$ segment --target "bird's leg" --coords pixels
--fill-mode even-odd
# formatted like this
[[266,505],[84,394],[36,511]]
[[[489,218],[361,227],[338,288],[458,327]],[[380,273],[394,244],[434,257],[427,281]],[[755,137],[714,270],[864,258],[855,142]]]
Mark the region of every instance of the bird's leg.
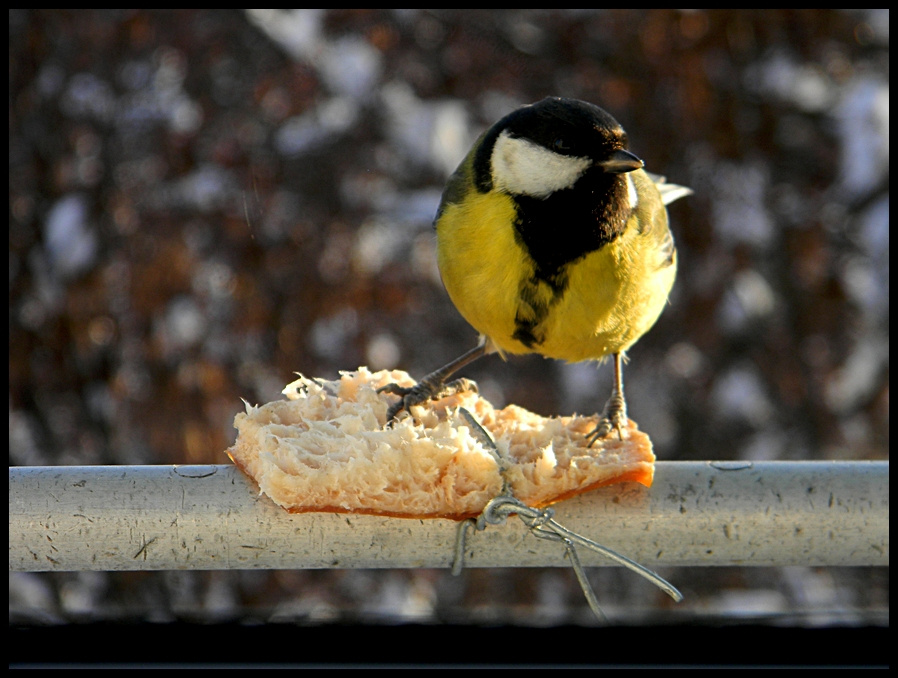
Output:
[[391,422],[403,409],[408,411],[412,406],[422,404],[432,399],[437,399],[463,391],[477,390],[476,383],[465,378],[446,381],[450,376],[460,369],[488,353],[488,344],[484,342],[461,356],[435,371],[429,374],[412,387],[404,387],[394,383],[382,387],[377,391],[395,394],[401,396],[399,401],[391,405],[387,413],[387,423]]
[[624,431],[627,427],[628,421],[622,374],[622,365],[623,357],[622,353],[615,353],[613,357],[614,363],[614,381],[611,396],[607,402],[597,426],[588,436],[590,446],[597,440],[616,430],[620,439],[624,440]]

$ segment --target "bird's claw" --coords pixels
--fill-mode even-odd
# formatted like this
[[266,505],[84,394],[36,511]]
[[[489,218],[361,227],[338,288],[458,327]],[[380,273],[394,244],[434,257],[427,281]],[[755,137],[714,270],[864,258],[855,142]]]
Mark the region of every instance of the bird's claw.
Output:
[[626,408],[626,404],[623,398],[616,395],[613,395],[606,405],[599,421],[595,429],[587,435],[588,447],[591,447],[596,441],[609,435],[616,430],[620,441],[625,439],[625,431],[628,426],[628,418]]
[[391,405],[387,411],[386,419],[388,426],[392,423],[398,414],[404,409],[408,411],[412,406],[425,403],[434,396],[434,391],[432,386],[425,380],[424,380],[410,387],[401,386],[395,383],[388,384],[378,389],[377,393],[388,393],[400,396],[399,400]]
[[435,400],[461,392],[469,391],[474,393],[478,391],[476,382],[465,378],[456,379],[446,383],[437,382],[424,378],[414,386],[406,387],[394,383],[388,384],[378,389],[377,393],[389,393],[400,396],[400,399],[389,407],[386,418],[387,424],[391,424],[402,410],[410,411],[411,406],[422,405],[431,400]]

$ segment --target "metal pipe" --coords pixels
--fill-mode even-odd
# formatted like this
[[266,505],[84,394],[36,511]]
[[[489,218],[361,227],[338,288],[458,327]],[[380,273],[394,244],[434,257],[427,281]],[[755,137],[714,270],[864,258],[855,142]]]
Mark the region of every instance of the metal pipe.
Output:
[[[445,520],[425,520],[328,513],[289,514],[275,505],[232,465],[207,466],[21,467],[9,468],[9,571],[65,571],[451,567],[454,553],[457,523]],[[889,463],[881,462],[657,462],[653,488],[626,483],[597,490],[555,505],[555,520],[575,532],[615,550],[646,566],[889,566]],[[560,544],[534,538],[517,519],[472,535],[467,540],[465,567],[569,566]],[[599,555],[584,551],[579,554],[585,567],[611,564]]]

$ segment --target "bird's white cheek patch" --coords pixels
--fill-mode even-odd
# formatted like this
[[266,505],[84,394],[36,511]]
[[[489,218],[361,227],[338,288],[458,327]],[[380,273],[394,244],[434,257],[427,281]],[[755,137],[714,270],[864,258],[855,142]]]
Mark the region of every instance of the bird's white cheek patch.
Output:
[[559,155],[531,141],[522,138],[512,137],[507,131],[501,133],[496,141],[491,157],[493,178],[496,188],[517,195],[525,195],[538,198],[545,198],[559,190],[571,187],[592,163],[588,158]]

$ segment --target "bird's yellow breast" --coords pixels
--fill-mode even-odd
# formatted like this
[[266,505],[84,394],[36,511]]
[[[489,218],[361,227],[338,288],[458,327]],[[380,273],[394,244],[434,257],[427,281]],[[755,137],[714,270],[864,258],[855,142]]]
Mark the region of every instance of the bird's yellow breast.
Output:
[[[652,218],[640,226],[634,213],[627,228],[615,240],[566,265],[567,284],[559,295],[547,283],[533,284],[535,264],[516,237],[513,225],[516,214],[513,198],[499,192],[469,194],[463,202],[445,204],[437,222],[438,261],[444,284],[457,309],[474,328],[489,338],[498,350],[512,354],[536,352],[545,356],[573,362],[601,358],[627,349],[653,325],[665,305],[676,274],[676,262],[662,246],[669,235],[666,214],[655,186],[643,172],[634,172],[640,192],[640,205]],[[540,343],[528,346],[513,336],[527,307],[521,301],[523,293],[549,309],[537,327]],[[556,227],[561,238],[565,229]]]
[[517,353],[524,352],[519,348],[513,349],[507,345],[515,329],[514,319],[521,279],[533,271],[533,266],[523,249],[515,241],[512,224],[516,215],[513,201],[509,196],[499,193],[475,194],[462,203],[447,205],[437,223],[438,263],[444,284],[455,306],[466,320],[481,333],[489,337],[495,337],[497,348]]
[[635,229],[628,229],[619,239],[591,253],[571,267],[569,288],[547,317],[545,330],[546,340],[537,350],[544,355],[573,362],[600,358],[626,350],[651,328],[664,308],[676,274],[676,260],[659,268],[657,257],[652,256],[653,251]]

